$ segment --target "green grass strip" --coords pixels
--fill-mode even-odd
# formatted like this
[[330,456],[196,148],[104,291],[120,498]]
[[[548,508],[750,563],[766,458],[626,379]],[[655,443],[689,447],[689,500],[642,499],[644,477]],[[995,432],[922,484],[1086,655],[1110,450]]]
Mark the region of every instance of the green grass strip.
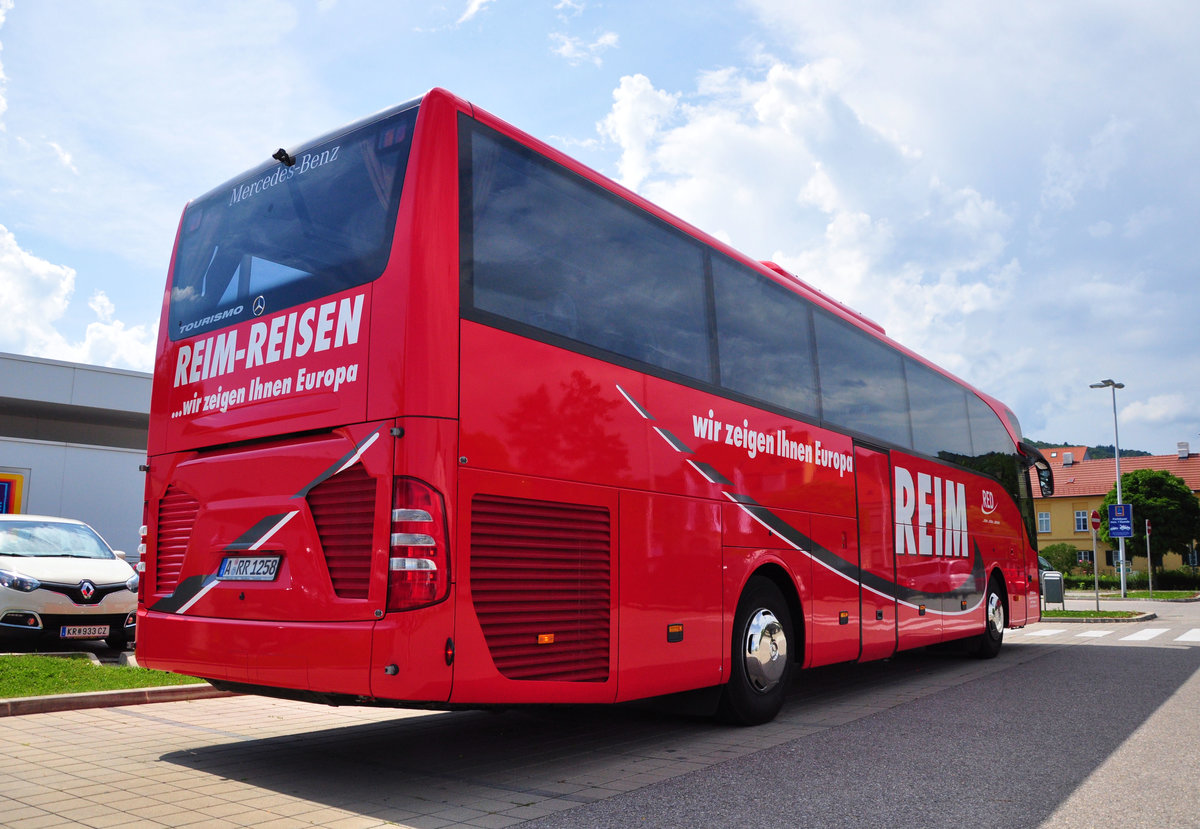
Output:
[[1129,618],[1141,615],[1140,613],[1133,611],[1057,610],[1043,610],[1041,614],[1043,619],[1052,618]]
[[34,696],[194,684],[202,681],[193,677],[129,666],[96,665],[86,658],[67,658],[37,655],[0,655],[0,698],[7,699]]

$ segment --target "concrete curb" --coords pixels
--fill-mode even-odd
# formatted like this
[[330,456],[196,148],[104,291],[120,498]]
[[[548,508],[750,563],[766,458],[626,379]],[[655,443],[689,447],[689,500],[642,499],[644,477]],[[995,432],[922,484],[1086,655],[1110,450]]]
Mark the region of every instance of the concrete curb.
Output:
[[1132,617],[1122,618],[1069,617],[1042,617],[1041,624],[1056,624],[1060,623],[1077,624],[1083,623],[1088,624],[1135,623],[1149,621],[1157,618],[1157,613],[1149,612]]
[[219,690],[206,683],[192,685],[170,686],[29,697],[0,700],[0,717],[63,711],[113,707],[148,703],[167,702],[235,696],[229,692]]

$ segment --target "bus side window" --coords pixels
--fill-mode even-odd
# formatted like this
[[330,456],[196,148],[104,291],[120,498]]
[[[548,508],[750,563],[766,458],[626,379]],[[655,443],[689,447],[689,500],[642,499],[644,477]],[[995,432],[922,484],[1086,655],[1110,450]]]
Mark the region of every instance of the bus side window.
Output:
[[805,299],[755,272],[714,255],[712,261],[720,374],[719,382],[725,388],[817,418],[821,415],[816,385],[812,337],[811,306]]
[[912,439],[907,396],[900,354],[872,337],[822,311],[815,312],[823,419],[828,423],[864,433],[905,448],[912,448]]
[[971,434],[968,420],[966,391],[956,383],[909,358],[905,358],[904,363],[913,432],[913,448],[918,452],[948,460],[958,460],[972,455]]
[[469,261],[474,307],[603,350],[701,380],[710,380],[703,248],[667,224],[524,147],[477,126],[471,130],[471,249],[463,261]]

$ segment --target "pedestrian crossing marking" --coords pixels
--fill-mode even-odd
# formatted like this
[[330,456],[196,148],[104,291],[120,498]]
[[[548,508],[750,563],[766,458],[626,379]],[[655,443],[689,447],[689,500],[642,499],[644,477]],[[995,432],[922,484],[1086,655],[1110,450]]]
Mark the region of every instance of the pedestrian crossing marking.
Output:
[[[1148,642],[1158,638],[1165,634],[1169,634],[1174,642],[1194,644],[1200,644],[1200,628],[1193,628],[1180,633],[1178,628],[1157,628],[1148,627],[1137,629],[1130,633],[1119,638],[1120,642]],[[1020,633],[1022,639],[1031,638],[1045,639],[1068,633],[1068,628],[1043,628],[1035,624],[1034,626],[1006,631],[1010,637]],[[1110,629],[1097,629],[1090,626],[1087,630],[1069,634],[1072,638],[1098,640],[1123,631]]]
[[1129,635],[1122,637],[1120,641],[1148,641],[1168,631],[1168,628],[1146,628]]

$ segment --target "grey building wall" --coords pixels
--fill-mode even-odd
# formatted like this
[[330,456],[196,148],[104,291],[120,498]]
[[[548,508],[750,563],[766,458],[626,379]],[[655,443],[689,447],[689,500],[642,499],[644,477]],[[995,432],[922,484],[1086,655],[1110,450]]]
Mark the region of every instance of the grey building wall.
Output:
[[149,411],[151,374],[0,353],[0,471],[24,474],[23,513],[57,515],[80,519],[92,525],[113,547],[126,551],[129,562],[135,562],[144,493],[144,476],[138,467],[144,463]]

